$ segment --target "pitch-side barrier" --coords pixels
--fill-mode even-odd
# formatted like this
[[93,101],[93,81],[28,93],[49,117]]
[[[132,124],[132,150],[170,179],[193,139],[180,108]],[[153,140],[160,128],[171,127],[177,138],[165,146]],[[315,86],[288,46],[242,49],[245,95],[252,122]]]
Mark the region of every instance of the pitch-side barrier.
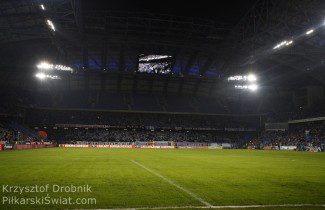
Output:
[[133,148],[152,149],[185,149],[183,148],[190,149],[207,149],[210,147],[206,146],[159,146],[141,145],[106,145],[88,144],[60,144],[59,147],[66,148]]

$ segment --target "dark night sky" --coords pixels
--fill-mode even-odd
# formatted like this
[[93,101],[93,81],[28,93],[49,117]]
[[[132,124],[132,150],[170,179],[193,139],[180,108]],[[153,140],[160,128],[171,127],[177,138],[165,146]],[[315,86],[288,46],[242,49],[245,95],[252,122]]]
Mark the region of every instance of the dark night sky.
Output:
[[106,10],[134,12],[148,12],[158,14],[170,14],[180,16],[194,17],[208,19],[212,19],[223,22],[231,24],[237,23],[240,19],[254,4],[258,0],[205,0],[201,1],[187,0],[105,0],[83,0],[83,8],[86,10]]

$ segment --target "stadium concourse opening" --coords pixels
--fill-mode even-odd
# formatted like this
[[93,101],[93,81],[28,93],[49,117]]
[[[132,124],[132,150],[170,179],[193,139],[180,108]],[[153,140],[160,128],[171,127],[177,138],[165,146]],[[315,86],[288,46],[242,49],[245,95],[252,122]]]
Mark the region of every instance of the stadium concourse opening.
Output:
[[325,29],[325,0],[226,0],[197,2],[132,0],[29,0],[1,0],[0,6],[0,209],[132,209],[136,210],[153,209],[325,209]]

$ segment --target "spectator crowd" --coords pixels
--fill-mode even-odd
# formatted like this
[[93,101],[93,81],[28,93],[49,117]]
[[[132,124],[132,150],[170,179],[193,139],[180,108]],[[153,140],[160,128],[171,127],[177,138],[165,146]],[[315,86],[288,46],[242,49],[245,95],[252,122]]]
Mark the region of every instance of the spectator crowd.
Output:
[[99,142],[103,143],[108,142],[135,142],[139,141],[141,142],[160,141],[187,142],[204,142],[208,143],[215,142],[231,143],[237,145],[252,136],[250,134],[246,134],[223,132],[222,133],[213,131],[191,131],[159,130],[137,130],[133,129],[129,130],[125,129],[120,130],[102,129],[73,128],[69,129],[64,129],[60,128],[62,129],[48,130],[48,134],[50,138],[54,139],[59,142],[64,143],[75,143],[79,141],[88,142]]
[[307,150],[311,148],[316,148],[322,150],[325,146],[325,125],[322,123],[314,123],[310,124],[299,124],[291,126],[288,131],[263,131],[259,137],[254,139],[247,143],[247,147],[252,148],[262,148],[266,146],[271,146],[274,148],[278,148],[282,146],[296,146],[298,150]]

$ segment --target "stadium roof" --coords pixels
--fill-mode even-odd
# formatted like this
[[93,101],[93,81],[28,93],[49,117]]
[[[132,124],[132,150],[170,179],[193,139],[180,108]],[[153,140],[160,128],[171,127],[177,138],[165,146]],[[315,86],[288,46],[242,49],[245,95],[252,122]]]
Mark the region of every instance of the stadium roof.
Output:
[[[188,3],[181,6],[177,6],[168,1],[158,5],[146,0],[138,4],[133,1],[113,1],[110,5],[105,1],[81,1],[77,0],[35,1],[6,0],[0,2],[0,44],[1,66],[15,68],[33,67],[39,61],[45,59],[71,66],[77,69],[89,71],[133,72],[138,69],[139,55],[168,55],[172,56],[171,68],[173,73],[185,76],[189,75],[216,76],[252,71],[263,77],[279,79],[290,79],[295,82],[308,78],[311,84],[317,82],[324,84],[324,57],[325,52],[324,41],[325,26],[323,26],[325,2],[321,0],[262,0],[237,3],[228,1],[214,7],[209,3],[196,4]],[[272,49],[279,43],[294,39],[294,43],[289,46]],[[52,22],[55,32],[49,25],[48,19]],[[311,29],[315,29],[312,34],[304,34]]]

